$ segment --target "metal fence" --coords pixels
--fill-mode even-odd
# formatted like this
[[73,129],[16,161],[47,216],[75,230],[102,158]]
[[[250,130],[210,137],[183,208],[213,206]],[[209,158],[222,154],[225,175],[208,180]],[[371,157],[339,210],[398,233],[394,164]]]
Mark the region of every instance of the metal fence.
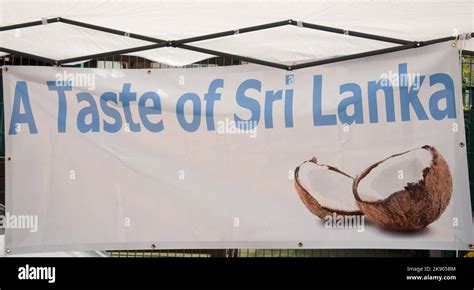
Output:
[[472,209],[474,212],[474,108],[473,104],[474,100],[474,56],[464,56],[462,59],[462,87],[463,93],[464,115],[466,136],[468,165],[469,173],[470,186],[471,202]]
[[[237,258],[242,257],[368,257],[385,257],[389,256],[396,257],[437,256],[463,256],[466,252],[446,251],[410,250],[368,249],[227,249],[223,250],[217,249],[188,249],[186,250],[143,250],[109,251],[110,257],[233,257]],[[463,99],[465,118],[468,158],[470,178],[471,200],[473,200],[474,184],[474,116],[472,107],[473,101],[474,71],[474,57],[465,56],[463,60]],[[132,69],[157,69],[170,68],[170,66],[158,63],[142,58],[134,56],[116,55],[91,60],[81,64],[74,65],[74,67],[91,68]],[[4,162],[5,158],[4,131],[3,89],[0,70],[0,180],[0,204],[5,204],[5,173]],[[0,56],[0,66],[6,65],[41,66],[52,66],[50,64],[24,57],[15,57],[15,55]],[[240,61],[222,57],[215,57],[184,67],[226,66],[244,64]]]

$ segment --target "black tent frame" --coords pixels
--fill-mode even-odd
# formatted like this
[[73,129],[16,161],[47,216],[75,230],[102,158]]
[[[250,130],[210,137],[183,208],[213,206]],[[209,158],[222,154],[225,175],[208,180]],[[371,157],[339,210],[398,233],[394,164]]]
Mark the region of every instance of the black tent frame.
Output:
[[[96,58],[130,53],[166,47],[174,47],[221,57],[225,57],[289,71],[326,64],[355,59],[425,46],[448,41],[456,41],[459,36],[453,36],[425,41],[412,41],[388,37],[343,29],[292,20],[292,19],[243,28],[176,40],[165,40],[138,34],[59,17],[42,20],[0,27],[0,32],[5,31],[30,27],[55,23],[62,23],[103,32],[141,40],[150,42],[153,44],[105,52],[58,60],[44,57],[3,47],[0,47],[0,51],[7,53],[38,60],[47,63],[58,66],[65,64],[83,61]],[[189,43],[218,38],[232,35],[264,30],[286,25],[291,25],[311,29],[350,36],[396,44],[396,46],[359,53],[290,65],[283,64],[250,57],[223,52],[191,45]],[[474,51],[462,51],[464,55],[474,56]],[[472,32],[470,37],[474,37],[474,32]]]

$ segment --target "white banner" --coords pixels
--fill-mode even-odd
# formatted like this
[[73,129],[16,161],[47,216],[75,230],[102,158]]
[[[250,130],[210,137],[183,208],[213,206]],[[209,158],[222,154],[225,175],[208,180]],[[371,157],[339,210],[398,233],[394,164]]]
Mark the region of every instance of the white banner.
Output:
[[6,212],[3,222],[6,229],[5,247],[8,253],[78,250],[180,248],[373,248],[466,249],[473,239],[459,60],[458,50],[444,43],[425,47],[290,72],[253,65],[211,68],[143,70],[113,70],[40,67],[7,67],[3,69],[6,145]]

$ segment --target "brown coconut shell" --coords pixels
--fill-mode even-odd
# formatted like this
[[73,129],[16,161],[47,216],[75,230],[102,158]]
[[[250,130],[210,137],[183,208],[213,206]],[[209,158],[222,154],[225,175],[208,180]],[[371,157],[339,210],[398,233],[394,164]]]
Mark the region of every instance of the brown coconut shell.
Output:
[[434,147],[427,145],[417,149],[423,149],[429,151],[432,156],[432,161],[431,166],[423,169],[423,179],[415,183],[409,183],[402,189],[393,193],[385,199],[371,202],[362,200],[358,191],[358,185],[372,170],[382,163],[391,158],[406,154],[412,150],[402,153],[393,155],[370,166],[354,179],[353,186],[353,193],[359,207],[366,217],[371,221],[392,230],[401,231],[416,231],[424,228],[439,218],[450,202],[452,190],[452,179],[448,164],[443,157]]
[[[319,165],[316,158],[305,161],[296,168],[294,172],[295,178],[295,187],[298,194],[300,198],[309,211],[315,215],[323,219],[327,216],[334,213],[338,215],[362,215],[362,211],[347,211],[328,207],[321,204],[302,186],[299,177],[299,170],[302,165],[308,162],[314,163]],[[336,174],[341,174],[353,180],[354,178],[333,166],[323,165]]]

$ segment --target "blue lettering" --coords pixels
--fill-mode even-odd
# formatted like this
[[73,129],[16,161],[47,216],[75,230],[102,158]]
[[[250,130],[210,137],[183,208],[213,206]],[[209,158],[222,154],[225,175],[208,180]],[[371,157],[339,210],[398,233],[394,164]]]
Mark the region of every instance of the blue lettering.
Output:
[[49,91],[57,91],[58,95],[58,125],[57,123],[59,133],[63,133],[67,130],[66,129],[67,105],[65,93],[65,91],[70,91],[72,90],[72,86],[68,85],[63,85],[63,82],[55,81],[48,81],[47,83]]
[[[236,100],[238,105],[251,111],[251,116],[247,121],[234,114],[234,121],[236,122],[236,126],[241,129],[253,129],[258,123],[260,119],[260,106],[258,101],[249,97],[244,94],[248,89],[252,89],[261,92],[261,81],[254,79],[248,79],[241,83],[237,90],[236,96]],[[248,126],[243,125],[248,121]]]
[[[16,129],[18,125],[23,123],[28,124],[29,129],[31,134],[37,134],[38,132],[31,107],[30,102],[27,85],[26,81],[17,81],[15,88],[14,100],[10,125],[9,130],[9,135],[16,135],[17,131]],[[20,110],[21,103],[23,104],[24,112],[25,113],[21,113]]]
[[[200,99],[198,95],[194,93],[186,93],[179,98],[176,106],[176,110],[177,116],[179,123],[183,129],[189,132],[193,132],[197,130],[200,126],[201,114],[201,104]],[[191,101],[193,108],[193,117],[192,121],[188,123],[185,117],[184,108],[187,101]]]
[[331,115],[323,115],[322,112],[322,75],[314,75],[313,78],[313,126],[319,126],[336,125],[337,119],[335,114]]
[[[436,92],[432,94],[430,98],[429,103],[430,112],[434,119],[440,120],[446,117],[446,116],[451,119],[456,117],[455,99],[454,86],[452,78],[448,75],[443,73],[438,73],[430,76],[430,86],[440,83],[444,85],[445,89]],[[446,107],[443,111],[439,109],[439,103],[442,99],[446,99]]]
[[413,109],[416,115],[419,120],[428,120],[428,117],[419,99],[418,94],[420,88],[424,80],[425,76],[421,76],[417,79],[417,83],[412,85],[413,86],[409,89],[405,80],[408,79],[407,70],[407,63],[403,63],[399,65],[399,77],[400,93],[401,111],[402,121],[410,121],[410,104]]
[[368,84],[368,93],[369,115],[370,123],[378,123],[378,116],[377,95],[377,91],[380,90],[384,91],[386,111],[386,116],[387,122],[394,122],[395,120],[394,97],[393,92],[393,88],[389,80],[384,81],[386,82],[381,81],[375,82],[377,81],[370,81]]
[[[340,86],[340,94],[347,92],[352,92],[352,96],[346,98],[341,101],[338,106],[338,114],[340,121],[344,124],[351,125],[354,121],[357,125],[363,123],[363,119],[362,96],[361,89],[358,84],[352,83],[348,83]],[[354,115],[347,115],[347,109],[350,105],[354,107]]]
[[[148,115],[161,115],[161,104],[160,100],[159,95],[153,92],[147,92],[141,96],[139,103],[139,112],[141,120],[146,129],[152,132],[159,132],[163,130],[163,121],[161,120],[156,123],[152,123],[148,118]],[[151,100],[153,105],[150,107],[146,107],[147,100]]]
[[214,79],[209,86],[208,93],[207,92],[204,96],[204,100],[206,101],[206,108],[205,110],[207,127],[208,131],[214,131],[215,129],[214,118],[214,102],[221,99],[221,94],[215,92],[219,88],[223,88],[224,84],[224,80],[222,79]]
[[118,104],[117,98],[117,94],[112,92],[106,92],[102,94],[100,98],[100,102],[101,108],[105,115],[114,119],[114,123],[111,123],[105,120],[103,122],[104,129],[106,132],[113,133],[120,131],[120,130],[122,126],[122,118],[118,110],[115,109],[107,105],[107,102],[111,102],[115,104]]
[[119,101],[122,102],[126,123],[128,124],[130,131],[135,132],[139,132],[140,130],[140,124],[135,122],[133,120],[130,108],[130,102],[132,101],[136,101],[136,93],[132,93],[130,90],[131,88],[131,84],[126,82],[123,86],[122,91],[119,95]]
[[[97,106],[95,101],[93,97],[90,93],[82,92],[77,94],[78,103],[87,102],[89,106],[82,108],[79,112],[77,118],[77,123],[78,129],[81,133],[85,133],[90,131],[95,132],[99,132],[100,125],[99,120],[99,115]],[[89,115],[91,115],[91,123],[87,125],[86,118]]]

